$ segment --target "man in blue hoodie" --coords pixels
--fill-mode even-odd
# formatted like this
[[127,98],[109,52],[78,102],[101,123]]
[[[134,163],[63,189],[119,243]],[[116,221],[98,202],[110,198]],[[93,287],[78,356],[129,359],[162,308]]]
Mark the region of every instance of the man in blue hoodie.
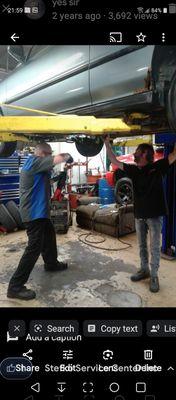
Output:
[[36,294],[33,290],[26,288],[25,285],[29,277],[40,254],[42,255],[44,262],[44,267],[46,271],[62,271],[67,269],[67,264],[59,262],[57,259],[57,250],[55,230],[50,219],[50,175],[51,171],[54,166],[63,162],[72,162],[73,160],[69,153],[63,153],[52,157],[52,148],[46,143],[41,144],[37,145],[34,155],[28,157],[23,166],[20,176],[20,213],[27,232],[28,239],[28,243],[26,248],[17,268],[10,281],[7,294],[7,298],[17,298],[23,300],[30,300],[35,298]]

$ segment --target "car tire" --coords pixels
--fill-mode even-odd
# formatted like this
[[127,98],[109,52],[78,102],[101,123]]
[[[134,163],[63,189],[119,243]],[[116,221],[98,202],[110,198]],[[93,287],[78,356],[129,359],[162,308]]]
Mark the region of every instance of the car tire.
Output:
[[133,187],[131,179],[125,177],[120,179],[116,182],[114,193],[115,193],[115,198],[118,204],[122,205],[131,204],[133,203]]
[[6,158],[4,157],[10,157],[14,152],[16,150],[17,142],[0,142],[0,155],[1,159],[2,157]]
[[17,224],[13,217],[12,216],[9,212],[4,204],[0,204],[0,224],[9,232],[13,231],[17,229]]
[[91,157],[95,156],[100,153],[104,144],[104,143],[101,137],[83,137],[85,138],[80,137],[79,139],[79,137],[75,139],[75,144],[76,148],[81,155],[87,157]]
[[19,209],[14,201],[8,201],[10,202],[6,203],[6,207],[7,209],[14,219],[17,225],[20,229],[24,229],[24,224],[23,224],[19,210]]

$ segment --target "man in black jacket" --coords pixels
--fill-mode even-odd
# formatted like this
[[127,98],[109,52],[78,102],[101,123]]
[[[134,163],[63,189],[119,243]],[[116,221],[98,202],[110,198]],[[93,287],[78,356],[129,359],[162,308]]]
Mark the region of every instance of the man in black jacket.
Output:
[[[158,161],[154,162],[154,150],[152,145],[148,144],[140,144],[134,154],[134,160],[137,165],[123,163],[117,160],[115,155],[112,151],[108,137],[105,138],[105,143],[107,150],[107,154],[111,162],[116,165],[125,172],[128,177],[132,179],[134,192],[134,207],[136,230],[140,253],[141,267],[136,274],[131,276],[131,281],[136,282],[145,279],[150,278],[150,292],[159,292],[159,286],[158,271],[160,260],[160,242],[162,223],[162,217],[167,214],[167,206],[164,193],[163,184],[163,177],[168,171],[170,165],[176,161],[176,146],[174,146],[173,152],[167,157]],[[149,257],[147,245],[147,236],[148,230],[150,235],[150,253],[151,251],[150,270],[149,267]]]

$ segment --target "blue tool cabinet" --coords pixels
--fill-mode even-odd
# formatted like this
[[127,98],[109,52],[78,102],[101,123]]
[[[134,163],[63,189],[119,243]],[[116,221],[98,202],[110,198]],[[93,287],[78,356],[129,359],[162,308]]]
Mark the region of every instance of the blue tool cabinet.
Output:
[[6,158],[0,158],[0,202],[4,204],[6,204],[8,201],[13,200],[18,206],[19,202],[19,184],[20,170],[25,160],[28,156],[21,156],[16,153],[14,153],[14,155],[10,157]]

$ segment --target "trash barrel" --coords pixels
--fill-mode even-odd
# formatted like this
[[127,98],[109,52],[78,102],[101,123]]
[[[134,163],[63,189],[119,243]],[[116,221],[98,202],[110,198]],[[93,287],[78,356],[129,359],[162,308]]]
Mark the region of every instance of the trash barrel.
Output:
[[107,180],[103,178],[101,179],[99,179],[99,196],[101,200],[101,204],[103,204],[103,205],[115,203],[115,201],[114,188],[108,184]]

